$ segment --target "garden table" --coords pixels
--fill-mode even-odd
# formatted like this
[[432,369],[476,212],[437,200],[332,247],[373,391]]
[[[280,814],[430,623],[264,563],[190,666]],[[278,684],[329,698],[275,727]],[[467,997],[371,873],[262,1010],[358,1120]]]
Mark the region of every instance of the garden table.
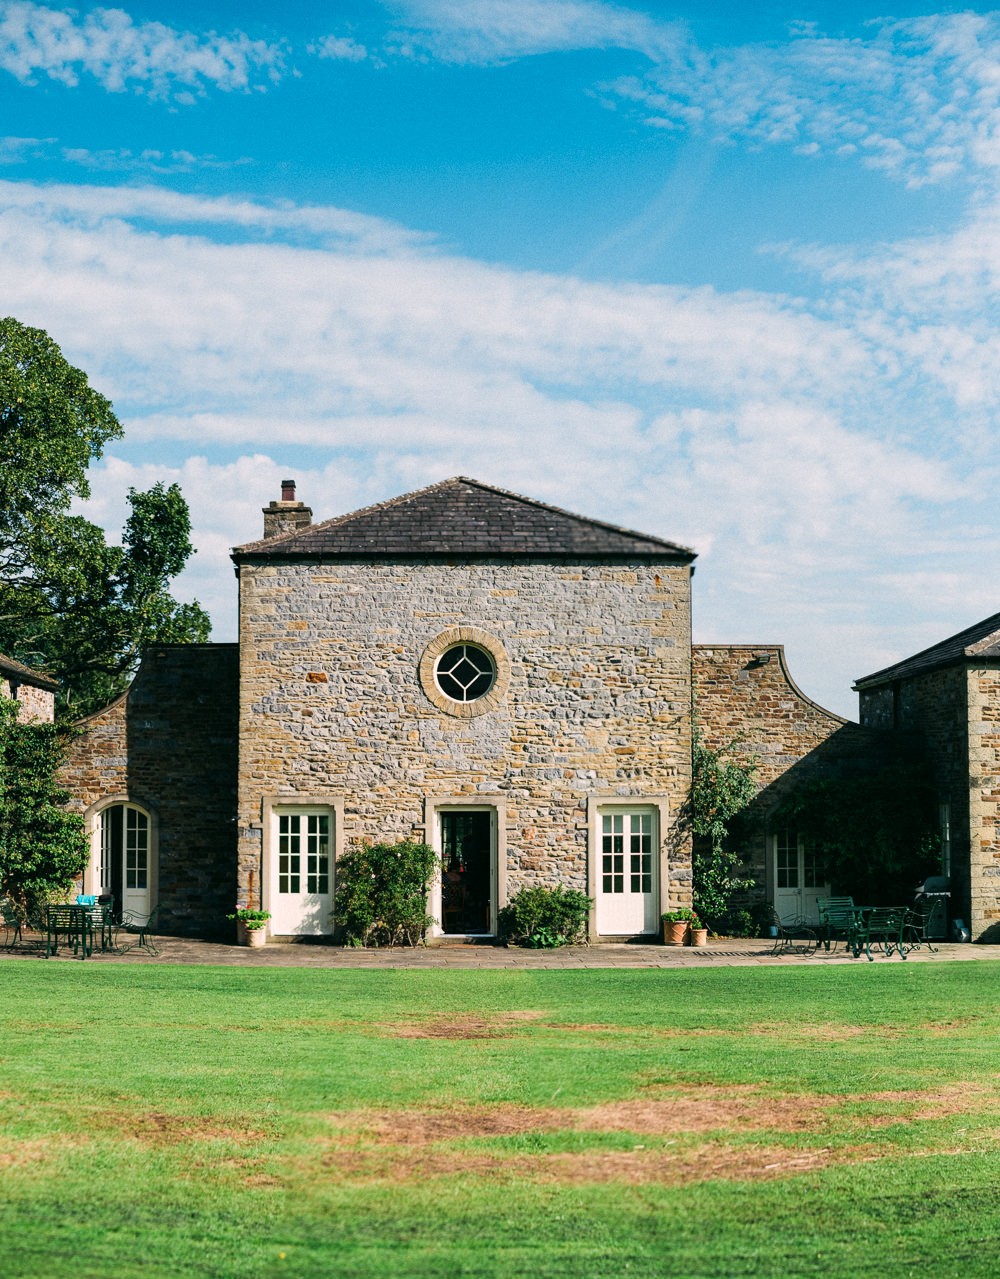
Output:
[[72,946],[73,952],[85,959],[93,952],[95,934],[102,950],[113,949],[112,928],[112,908],[107,905],[60,904],[47,906],[45,919],[46,931],[46,958],[58,952],[60,935],[64,937],[68,945]]

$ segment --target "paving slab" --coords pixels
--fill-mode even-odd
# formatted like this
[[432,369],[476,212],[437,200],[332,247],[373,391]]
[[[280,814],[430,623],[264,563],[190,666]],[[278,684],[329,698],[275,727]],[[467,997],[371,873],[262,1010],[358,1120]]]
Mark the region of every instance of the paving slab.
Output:
[[[362,969],[451,969],[544,970],[709,968],[723,966],[806,966],[851,964],[869,966],[865,956],[856,958],[842,946],[774,955],[770,940],[717,938],[706,947],[671,947],[658,944],[600,944],[545,950],[531,950],[486,943],[433,945],[368,950],[321,944],[271,942],[261,949],[192,938],[158,937],[156,956],[134,946],[125,951],[96,952],[84,962],[98,965],[138,964],[143,965],[195,964],[249,967],[286,967]],[[904,962],[897,955],[876,957],[874,964],[1000,960],[1000,946],[940,942],[910,952]],[[83,962],[67,950],[45,961],[43,940],[29,936],[26,943],[9,950],[0,949],[0,958],[10,961]]]

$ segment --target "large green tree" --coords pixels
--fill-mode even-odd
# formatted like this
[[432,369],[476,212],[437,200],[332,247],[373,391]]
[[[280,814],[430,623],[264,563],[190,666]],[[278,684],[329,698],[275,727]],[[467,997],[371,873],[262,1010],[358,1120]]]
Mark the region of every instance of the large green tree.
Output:
[[129,491],[130,512],[120,545],[109,545],[101,528],[71,511],[74,500],[89,496],[87,468],[123,430],[108,400],[90,387],[85,373],[69,364],[46,333],[10,318],[0,319],[0,652],[55,675],[61,682],[60,713],[78,717],[97,708],[126,688],[144,646],[157,643],[204,641],[210,632],[210,621],[199,605],[178,603],[168,589],[192,553],[188,508],[178,487],[158,484],[147,492]]

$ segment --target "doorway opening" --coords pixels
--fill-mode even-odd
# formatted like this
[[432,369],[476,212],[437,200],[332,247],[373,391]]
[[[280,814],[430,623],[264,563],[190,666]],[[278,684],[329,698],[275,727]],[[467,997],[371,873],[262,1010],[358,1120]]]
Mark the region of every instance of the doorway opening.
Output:
[[440,811],[441,854],[441,924],[444,934],[461,935],[491,935],[495,930],[494,809],[465,809]]

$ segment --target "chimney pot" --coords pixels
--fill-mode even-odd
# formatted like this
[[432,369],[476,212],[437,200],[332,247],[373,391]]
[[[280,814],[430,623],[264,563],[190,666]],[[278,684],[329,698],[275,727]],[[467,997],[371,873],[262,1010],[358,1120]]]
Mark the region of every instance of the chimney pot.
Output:
[[311,526],[312,510],[302,502],[295,499],[296,482],[290,478],[282,481],[280,501],[272,501],[268,507],[263,508],[265,539],[292,532]]

